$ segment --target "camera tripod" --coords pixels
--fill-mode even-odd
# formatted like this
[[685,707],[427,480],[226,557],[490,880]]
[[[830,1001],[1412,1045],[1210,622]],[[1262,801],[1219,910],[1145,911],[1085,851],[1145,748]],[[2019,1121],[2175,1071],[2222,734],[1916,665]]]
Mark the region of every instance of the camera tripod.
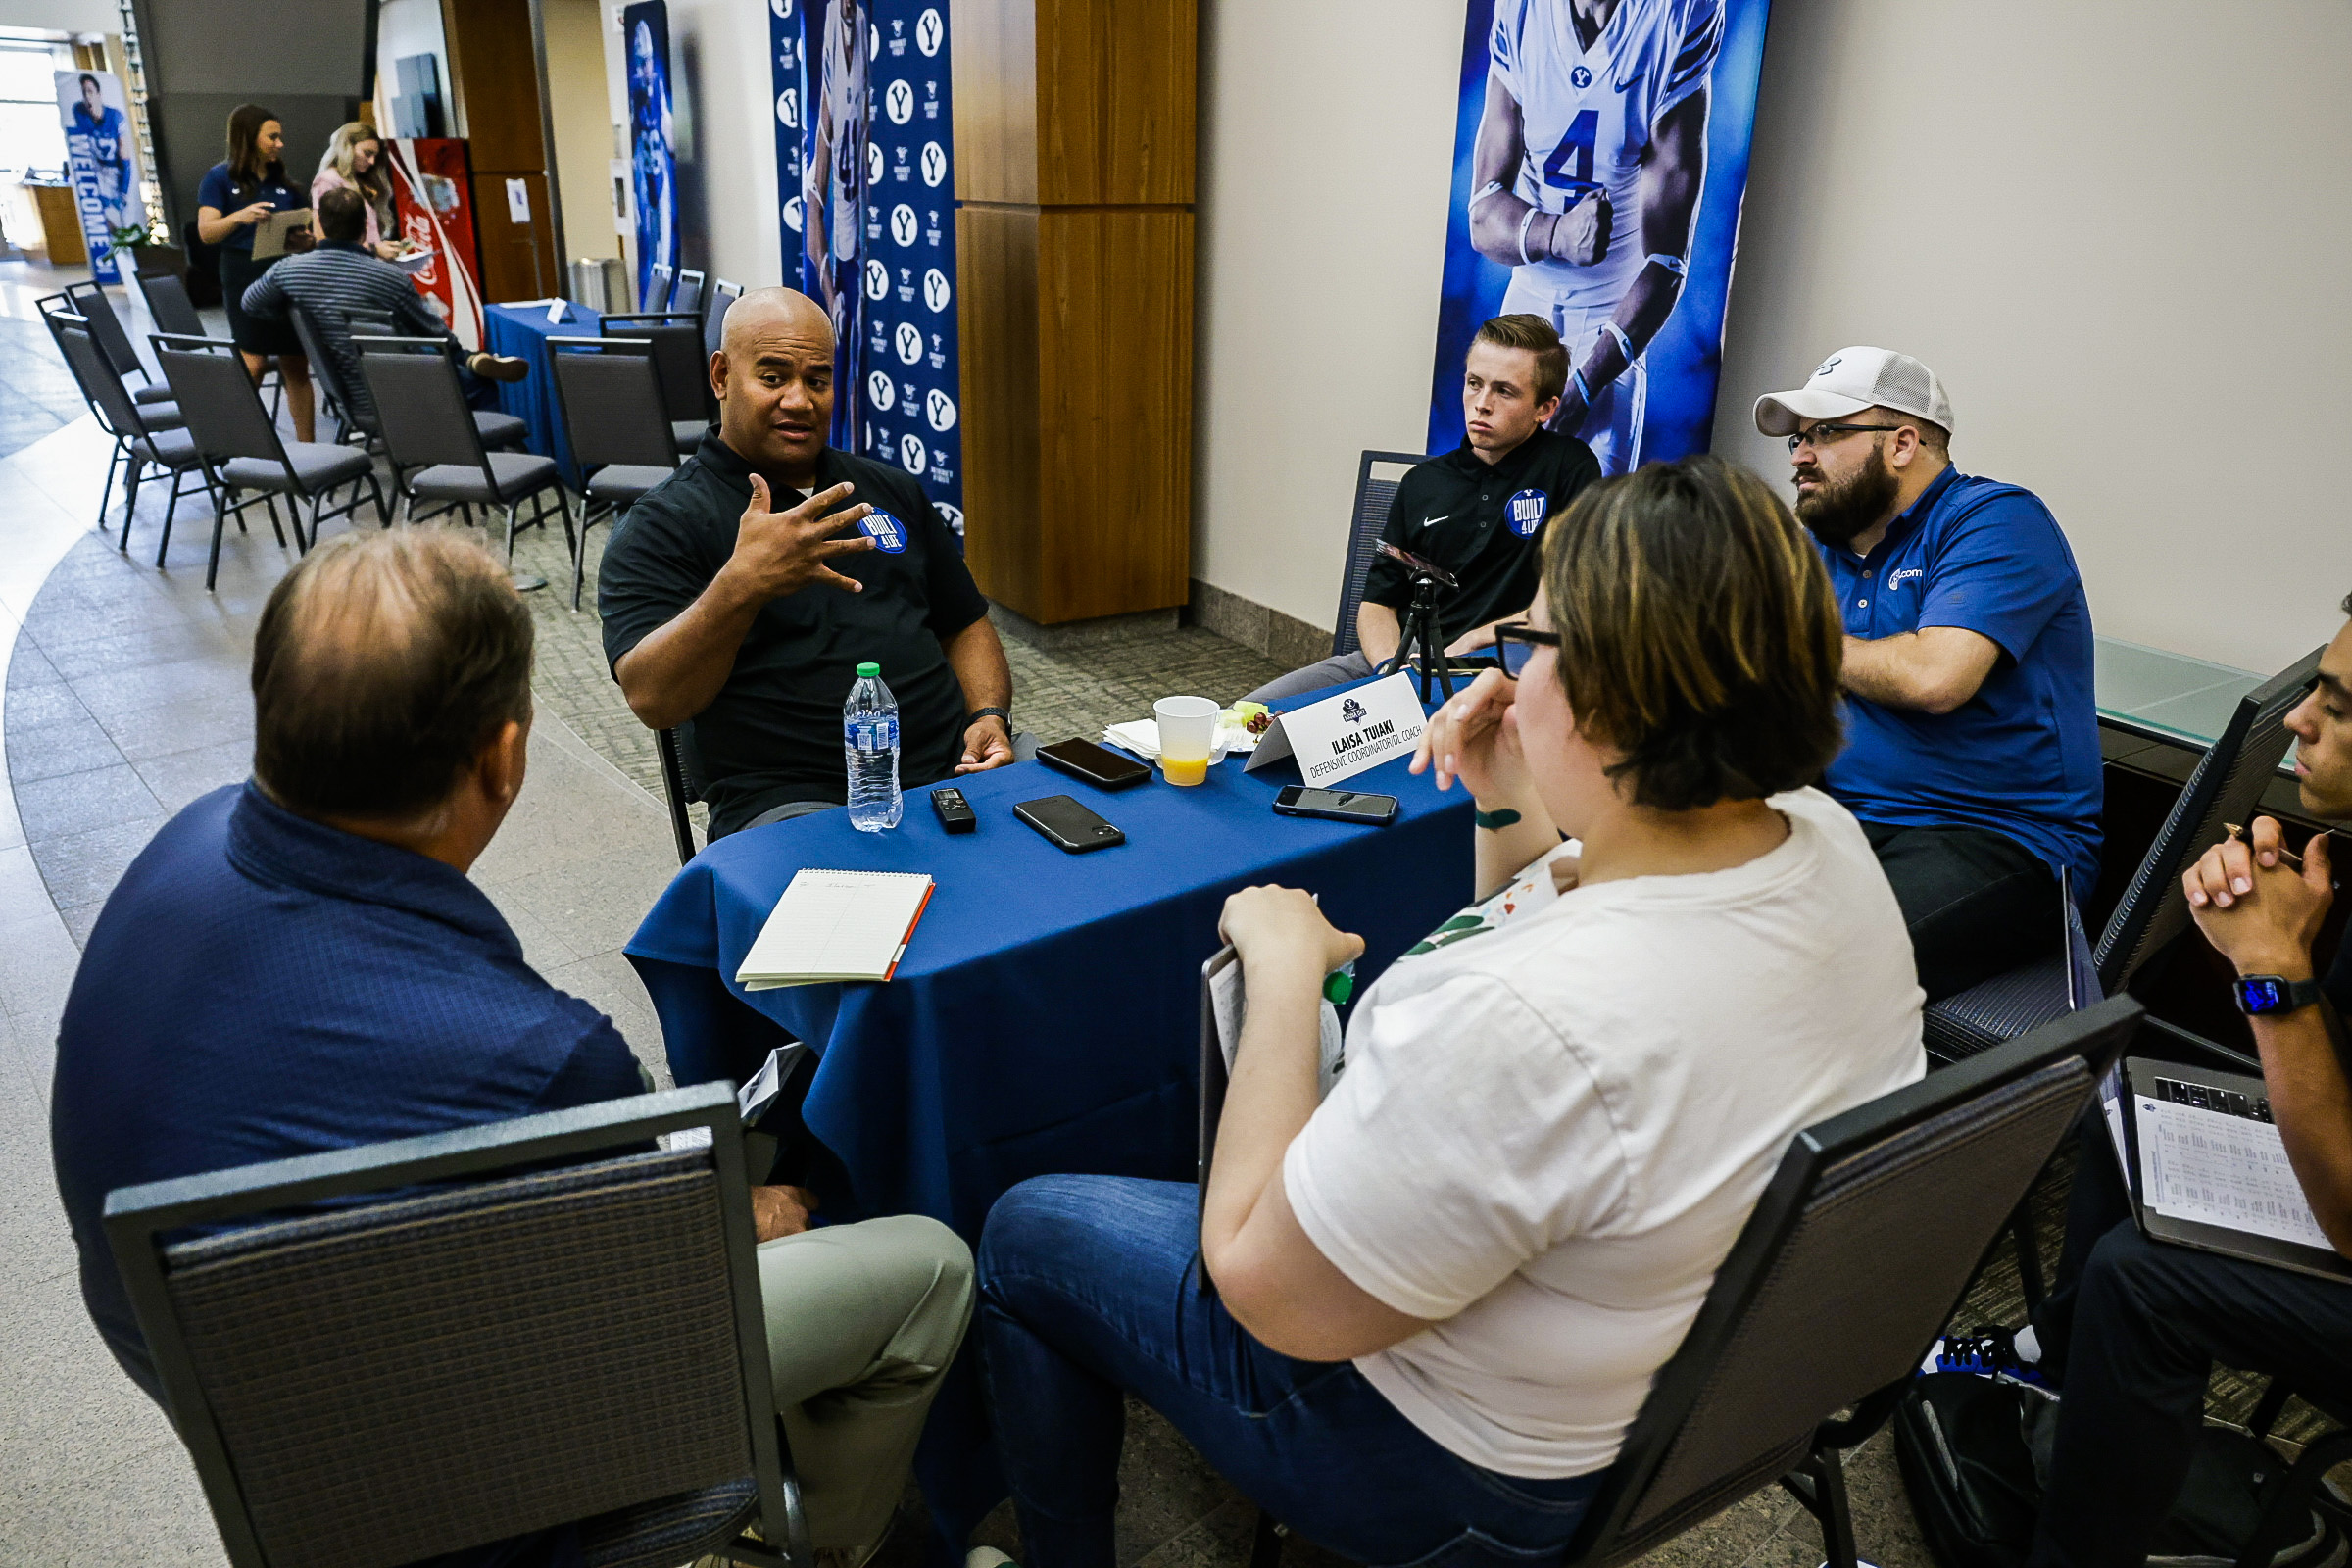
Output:
[[1412,570],[1412,597],[1402,618],[1397,653],[1375,672],[1384,676],[1404,667],[1409,654],[1415,666],[1420,701],[1430,703],[1433,684],[1449,700],[1455,691],[1444,649],[1437,606],[1439,588],[1456,585],[1433,568]]

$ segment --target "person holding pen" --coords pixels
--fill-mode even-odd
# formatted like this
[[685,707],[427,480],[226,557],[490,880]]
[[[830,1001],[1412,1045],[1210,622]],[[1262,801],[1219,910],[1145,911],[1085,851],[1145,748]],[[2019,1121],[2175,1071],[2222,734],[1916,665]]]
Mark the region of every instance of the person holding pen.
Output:
[[[308,196],[289,179],[281,162],[285,136],[276,114],[251,102],[237,107],[227,121],[227,158],[207,172],[198,191],[197,238],[218,249],[220,276],[232,338],[249,373],[259,382],[273,360],[281,377],[297,439],[307,443],[315,437],[315,400],[307,360],[291,320],[268,320],[247,315],[242,304],[245,292],[277,258],[256,261],[253,254],[256,225],[274,213],[307,209]],[[289,234],[286,248],[306,251],[314,241],[311,234]]]
[[[2087,1140],[2070,1204],[2063,1282],[2007,1349],[2015,1364],[2035,1369],[2060,1392],[2051,1468],[2029,1568],[2140,1565],[2189,1473],[2213,1362],[2283,1378],[2299,1393],[2326,1400],[2352,1400],[2352,1285],[2149,1240],[2137,1231],[2114,1161]],[[2235,969],[2238,1005],[2247,1013],[2272,1109],[2289,1163],[2316,1221],[2337,1251],[2352,1258],[2352,1081],[2346,1078],[2343,1016],[2352,1006],[2352,941],[2328,956],[2314,951],[2334,897],[2330,835],[2322,831],[2292,853],[2276,818],[2260,816],[2208,851],[2182,879],[2197,929]],[[2352,624],[2344,625],[2322,656],[2316,688],[2285,719],[2297,742],[2294,770],[2304,810],[2327,821],[2352,821]]]

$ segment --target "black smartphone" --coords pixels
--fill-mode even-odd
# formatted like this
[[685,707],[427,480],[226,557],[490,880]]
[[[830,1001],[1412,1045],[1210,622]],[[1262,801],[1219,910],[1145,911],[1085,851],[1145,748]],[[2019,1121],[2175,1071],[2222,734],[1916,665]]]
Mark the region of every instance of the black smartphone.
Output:
[[1458,580],[1453,574],[1419,556],[1404,550],[1383,539],[1375,542],[1376,551],[1402,564],[1409,571],[1428,576],[1444,586],[1458,587]]
[[1146,782],[1151,777],[1151,767],[1146,763],[1098,744],[1075,738],[1037,750],[1037,759],[1051,767],[1105,789],[1119,789]]
[[1016,816],[1058,847],[1074,855],[1125,843],[1124,833],[1071,797],[1064,795],[1018,803],[1014,808]]
[[1398,802],[1390,795],[1340,791],[1292,784],[1279,791],[1272,808],[1277,813],[1363,824],[1386,825],[1393,820]]

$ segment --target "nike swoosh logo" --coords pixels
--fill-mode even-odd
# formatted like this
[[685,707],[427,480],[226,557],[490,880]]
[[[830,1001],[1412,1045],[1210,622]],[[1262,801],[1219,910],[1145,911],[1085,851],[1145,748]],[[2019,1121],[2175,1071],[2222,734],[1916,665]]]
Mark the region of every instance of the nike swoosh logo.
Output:
[[1441,515],[1424,519],[1422,526],[1426,528],[1447,519],[1450,514],[1441,514]]
[[1637,74],[1625,80],[1612,80],[1612,86],[1614,91],[1620,94],[1625,93],[1642,80],[1642,74]]

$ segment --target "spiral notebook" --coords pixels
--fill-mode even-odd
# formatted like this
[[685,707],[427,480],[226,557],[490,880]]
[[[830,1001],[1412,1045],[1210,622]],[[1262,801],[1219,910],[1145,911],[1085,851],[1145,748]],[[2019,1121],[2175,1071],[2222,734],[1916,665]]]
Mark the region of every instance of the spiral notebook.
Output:
[[931,876],[917,873],[803,869],[785,890],[736,972],[736,981],[748,991],[839,981],[887,981],[893,975],[935,888]]

